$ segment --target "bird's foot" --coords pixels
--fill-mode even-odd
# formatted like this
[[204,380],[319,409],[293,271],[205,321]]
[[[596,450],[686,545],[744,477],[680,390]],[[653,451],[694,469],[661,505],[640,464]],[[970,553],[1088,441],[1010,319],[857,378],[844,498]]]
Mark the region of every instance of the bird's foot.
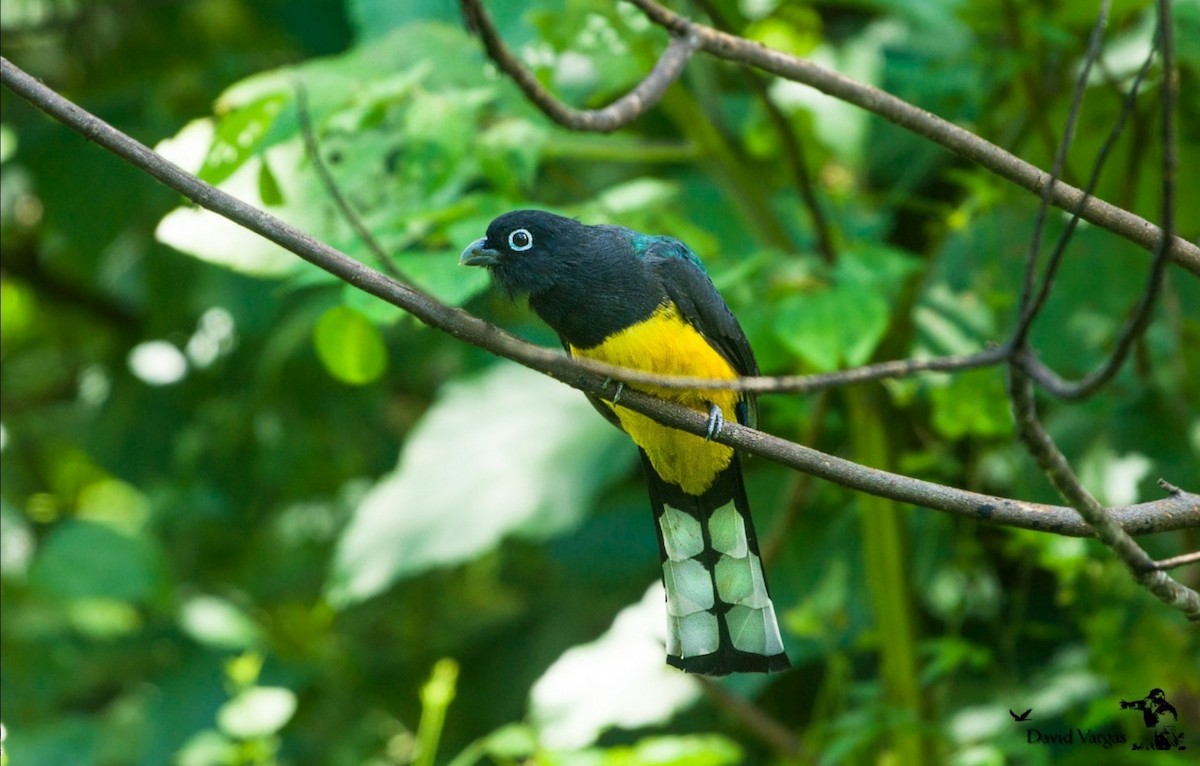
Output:
[[707,429],[705,440],[710,441],[719,435],[724,424],[724,416],[720,407],[715,404],[711,404],[708,414]]
[[[620,381],[616,381],[616,391],[611,400],[612,404],[617,404],[623,392],[625,384]],[[614,380],[610,377],[606,377],[603,383],[603,388],[607,389],[609,385],[614,383]]]

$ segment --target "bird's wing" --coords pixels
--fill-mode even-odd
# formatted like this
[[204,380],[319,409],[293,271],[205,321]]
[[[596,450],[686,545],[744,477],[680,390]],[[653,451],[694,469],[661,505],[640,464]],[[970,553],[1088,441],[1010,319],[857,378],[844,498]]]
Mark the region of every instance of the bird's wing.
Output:
[[[682,242],[668,238],[660,238],[646,250],[645,262],[658,274],[669,297],[678,307],[681,314],[740,375],[753,376],[759,374],[758,366],[750,345],[742,328],[695,256]],[[739,421],[752,426],[757,422],[757,404],[752,394],[742,397],[747,404],[744,418],[739,412]]]

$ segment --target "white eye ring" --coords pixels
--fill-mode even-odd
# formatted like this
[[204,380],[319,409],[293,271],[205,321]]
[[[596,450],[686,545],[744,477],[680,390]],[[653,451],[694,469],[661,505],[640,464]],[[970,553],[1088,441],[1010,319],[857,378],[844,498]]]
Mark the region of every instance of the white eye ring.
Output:
[[533,239],[532,234],[526,229],[523,228],[512,231],[508,238],[508,244],[511,250],[518,252],[529,250],[533,245]]

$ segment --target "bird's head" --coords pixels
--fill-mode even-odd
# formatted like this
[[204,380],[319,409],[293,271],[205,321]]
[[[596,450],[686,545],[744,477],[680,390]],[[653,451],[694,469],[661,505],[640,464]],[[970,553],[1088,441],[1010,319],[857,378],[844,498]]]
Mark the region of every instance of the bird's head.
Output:
[[570,264],[584,257],[588,249],[584,246],[591,237],[590,227],[568,218],[537,210],[519,210],[500,215],[489,224],[486,235],[472,243],[461,253],[459,264],[485,267],[510,294],[521,293],[537,294],[553,287],[571,271]]

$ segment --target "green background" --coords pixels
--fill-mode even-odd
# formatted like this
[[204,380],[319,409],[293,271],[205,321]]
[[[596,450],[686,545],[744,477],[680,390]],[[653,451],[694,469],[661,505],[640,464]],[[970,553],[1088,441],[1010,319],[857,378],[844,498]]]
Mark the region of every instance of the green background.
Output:
[[[2,151],[2,635],[6,764],[583,764],[1184,762],[1183,755],[1132,753],[1147,729],[1119,704],[1162,686],[1194,751],[1200,744],[1200,658],[1195,627],[1136,585],[1102,545],[991,526],[853,493],[752,458],[747,483],[794,672],[698,686],[663,667],[659,649],[616,630],[661,608],[645,591],[659,575],[647,499],[632,446],[574,391],[439,334],[184,201],[4,91]],[[299,89],[324,163],[398,271],[438,297],[550,347],[552,334],[456,258],[499,212],[529,206],[681,237],[705,260],[770,375],[824,371],[885,359],[979,351],[1011,330],[1037,199],[898,128],[823,95],[699,57],[658,107],[612,137],[570,133],[542,117],[486,61],[449,0],[127,2],[6,0],[1,18],[5,57],[176,162],[375,267],[380,261],[333,205],[303,147]],[[789,3],[712,1],[678,8],[879,86],[1049,168],[1095,8],[999,0]],[[998,496],[1058,502],[1044,478],[1014,441],[1001,369],[762,399],[762,425],[772,433],[881,468]],[[1107,503],[1158,499],[1158,477],[1194,490],[1200,470],[1200,284],[1172,267],[1153,323],[1113,385],[1082,404],[1042,403],[1046,422],[1088,487]],[[601,106],[639,81],[666,42],[631,6],[593,0],[487,2],[505,38],[552,90],[574,105]],[[1080,227],[1033,341],[1047,363],[1075,377],[1102,360],[1147,274],[1147,253],[1095,227]],[[1081,184],[1147,49],[1153,18],[1149,2],[1117,2],[1064,176]],[[1097,191],[1104,199],[1158,220],[1160,72],[1154,70]],[[1200,3],[1177,2],[1181,235],[1200,235],[1200,106]],[[822,247],[780,131],[792,131],[831,237]],[[1152,556],[1167,557],[1200,546],[1194,529],[1142,539]],[[1072,744],[1029,743],[1031,732],[1079,731]],[[775,722],[802,750],[790,759],[761,721]],[[1111,748],[1079,741],[1089,731],[1128,740]],[[1013,724],[1009,711],[1033,708],[1030,724]],[[1176,573],[1195,588],[1196,568]]]

